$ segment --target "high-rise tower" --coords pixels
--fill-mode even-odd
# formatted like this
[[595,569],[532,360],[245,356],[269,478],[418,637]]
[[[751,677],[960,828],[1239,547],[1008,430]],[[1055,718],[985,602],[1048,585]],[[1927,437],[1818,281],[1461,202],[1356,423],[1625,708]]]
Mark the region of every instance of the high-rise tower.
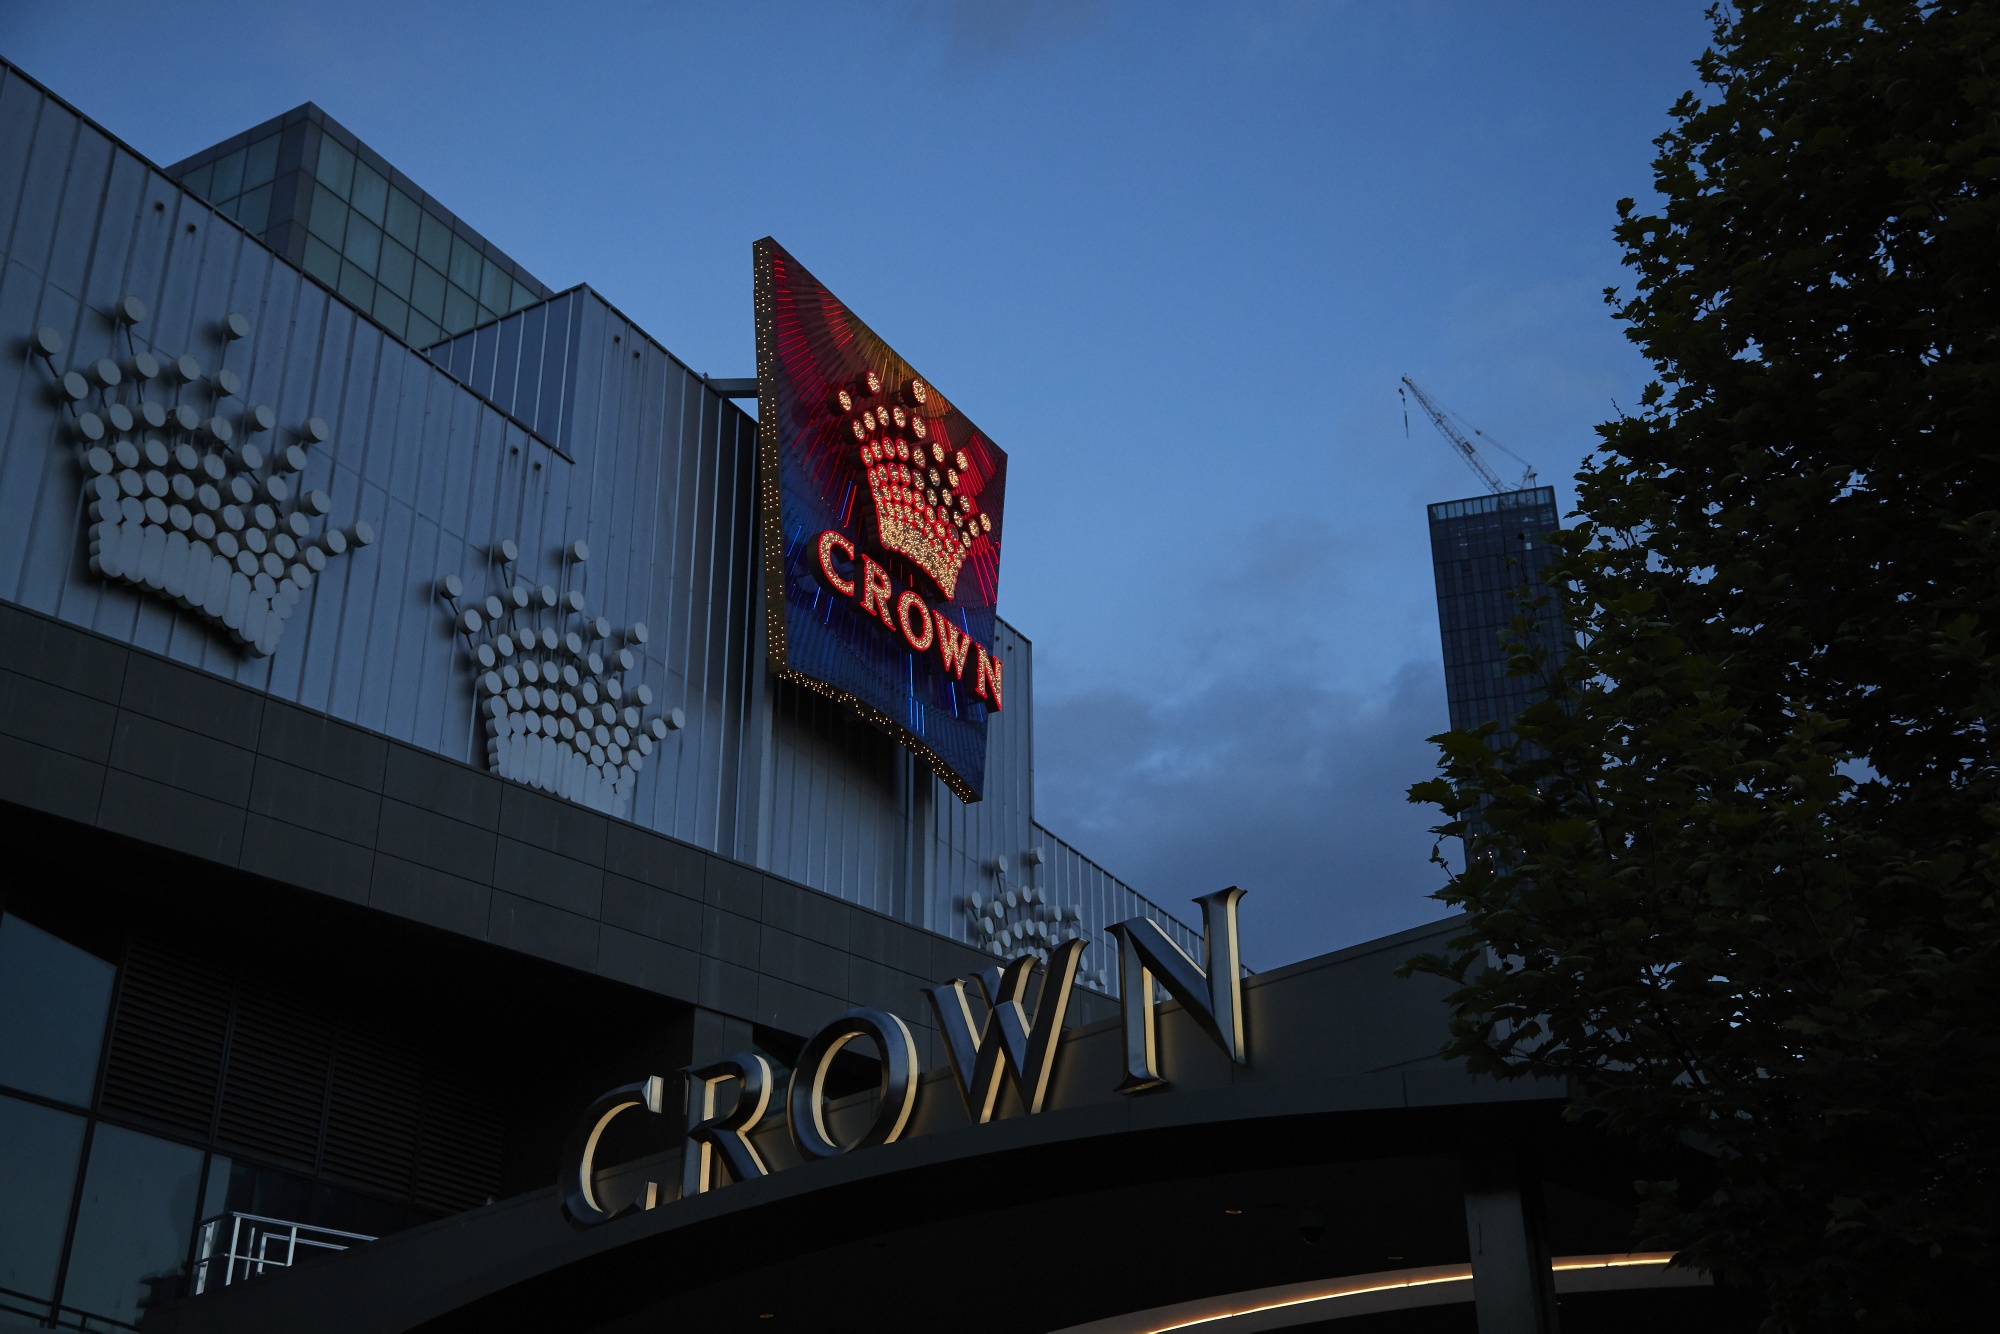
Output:
[[[1561,526],[1552,487],[1536,487],[1431,504],[1428,511],[1451,727],[1468,731],[1490,721],[1500,725],[1495,745],[1510,741],[1512,722],[1531,701],[1534,683],[1527,677],[1509,676],[1505,639],[1508,628],[1523,610],[1517,595],[1525,588],[1533,595],[1546,591],[1541,575],[1555,551],[1546,538]],[[1560,649],[1562,624],[1556,607],[1548,603],[1533,610],[1533,634],[1553,649]]]

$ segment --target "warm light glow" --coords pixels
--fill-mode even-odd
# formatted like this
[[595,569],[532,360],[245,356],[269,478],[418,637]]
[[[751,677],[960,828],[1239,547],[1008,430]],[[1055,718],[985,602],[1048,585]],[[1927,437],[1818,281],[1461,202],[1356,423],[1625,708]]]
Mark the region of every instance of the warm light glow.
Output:
[[1162,1334],[1253,1314],[1333,1299],[1399,1289],[1433,1286],[1439,1284],[1470,1281],[1472,1276],[1469,1264],[1427,1272],[1423,1277],[1412,1277],[1391,1281],[1366,1281],[1285,1299],[1243,1307],[1170,1324],[1152,1327],[1146,1334]]
[[977,673],[975,683],[975,695],[986,701],[995,712],[1002,711],[1002,662],[997,656],[989,654],[982,644],[978,649]]
[[850,579],[844,578],[835,570],[832,559],[832,550],[837,547],[844,552],[846,560],[851,564],[856,554],[853,543],[836,530],[826,530],[818,540],[818,554],[821,572],[829,586],[844,595],[851,597],[855,592],[855,583]]
[[1552,1272],[1569,1272],[1581,1270],[1665,1265],[1671,1261],[1675,1252],[1648,1252],[1586,1256],[1556,1257],[1551,1264]]
[[[920,653],[930,649],[935,636],[930,609],[914,590],[905,590],[899,597],[897,605],[897,620],[904,638],[912,650]],[[916,612],[916,628],[912,626],[912,610]]]
[[972,641],[971,636],[965,633],[942,612],[933,612],[940,655],[945,670],[956,679],[962,679]]
[[864,614],[874,615],[893,628],[894,622],[890,602],[893,591],[889,576],[885,569],[864,553],[862,557],[863,571],[861,606]]
[[[1164,1334],[1269,1311],[1373,1293],[1472,1281],[1472,1272],[1469,1264],[1405,1271],[1397,1276],[1374,1274],[1334,1283],[1328,1287],[1278,1300],[1259,1303],[1147,1328],[1144,1334]],[[1586,1256],[1558,1257],[1551,1263],[1551,1271],[1559,1273],[1595,1269],[1664,1266],[1674,1257],[1670,1251]]]

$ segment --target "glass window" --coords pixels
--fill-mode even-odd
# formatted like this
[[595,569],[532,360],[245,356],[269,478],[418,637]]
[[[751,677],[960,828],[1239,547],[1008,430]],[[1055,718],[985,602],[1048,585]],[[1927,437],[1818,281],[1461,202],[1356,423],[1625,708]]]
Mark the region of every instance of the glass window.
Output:
[[341,262],[338,252],[315,237],[308,236],[302,263],[307,272],[330,286],[337,284]]
[[500,265],[489,260],[485,267],[479,296],[482,305],[494,311],[504,311],[510,308],[513,281]]
[[245,150],[238,149],[215,162],[210,197],[218,200],[231,198],[241,192],[245,155]]
[[185,1258],[191,1248],[203,1159],[202,1151],[100,1122],[94,1134],[63,1296],[64,1305],[133,1324],[154,1300],[180,1294]]
[[83,1106],[90,1104],[115,975],[115,966],[10,914],[0,918],[0,1084]]
[[452,235],[448,225],[428,212],[424,212],[420,221],[419,241],[416,247],[418,255],[441,273],[448,268],[452,239]]
[[400,338],[404,335],[409,313],[408,305],[385,285],[378,285],[373,311],[376,321]]
[[443,326],[448,334],[456,334],[472,327],[476,319],[476,304],[470,296],[454,285],[447,288]]
[[444,336],[442,328],[435,323],[421,315],[413,312],[406,336],[408,342],[419,348],[427,347],[440,341]]
[[243,171],[242,188],[246,191],[271,182],[274,178],[280,138],[276,133],[253,142],[247,149]]
[[350,261],[342,265],[338,289],[341,296],[364,312],[372,309],[375,286],[369,274]]
[[489,323],[498,317],[495,312],[482,305],[477,307],[475,325],[483,325]]
[[445,304],[446,282],[442,274],[426,264],[418,264],[411,283],[411,302],[417,311],[434,323],[442,321]]
[[208,164],[192,170],[183,176],[179,182],[183,189],[204,198],[209,197],[209,190],[213,173],[213,164]]
[[309,219],[309,229],[336,250],[344,244],[350,210],[332,190],[323,186],[314,190]]
[[273,186],[266,184],[242,194],[231,214],[248,230],[254,233],[262,233],[267,226]]
[[351,200],[353,206],[373,223],[379,225],[383,219],[389,185],[383,176],[365,163],[357,163],[354,173]]
[[403,245],[413,250],[417,248],[422,209],[415,199],[403,191],[392,187],[389,191],[383,224],[386,231]]
[[322,134],[316,175],[318,180],[344,199],[349,194],[355,162],[353,155],[330,136]]
[[538,298],[535,292],[525,284],[517,280],[513,285],[512,301],[510,309],[517,310],[534,303]]
[[51,1300],[79,1164],[85,1122],[82,1117],[9,1098],[0,1098],[0,1287],[42,1301]]
[[350,218],[343,252],[346,258],[373,274],[378,263],[381,240],[381,233],[378,227],[357,215]]
[[477,249],[463,237],[454,236],[451,243],[450,262],[447,274],[451,281],[470,293],[477,293],[480,285],[480,274],[483,261]]
[[408,297],[411,292],[415,258],[411,251],[389,238],[384,238],[381,245],[380,260],[376,267],[376,273],[379,281],[394,290],[401,296]]

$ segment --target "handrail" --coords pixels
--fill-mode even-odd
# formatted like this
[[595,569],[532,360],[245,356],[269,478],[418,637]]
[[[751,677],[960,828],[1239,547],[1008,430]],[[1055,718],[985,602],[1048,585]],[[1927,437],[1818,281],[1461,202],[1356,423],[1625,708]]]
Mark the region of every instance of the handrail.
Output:
[[342,1252],[352,1245],[375,1240],[372,1236],[234,1211],[203,1220],[198,1226],[190,1292],[196,1295],[264,1274],[267,1270],[289,1268],[300,1260],[302,1252]]

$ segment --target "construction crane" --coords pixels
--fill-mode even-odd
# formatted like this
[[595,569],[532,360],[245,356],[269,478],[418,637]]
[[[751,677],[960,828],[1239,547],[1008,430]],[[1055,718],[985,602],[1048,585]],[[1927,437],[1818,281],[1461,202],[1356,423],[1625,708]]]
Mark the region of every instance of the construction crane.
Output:
[[1404,399],[1404,417],[1407,437],[1409,432],[1408,397],[1413,396],[1438,430],[1493,494],[1498,494],[1514,490],[1532,488],[1536,482],[1536,470],[1527,461],[1476,428],[1471,433],[1524,466],[1525,470],[1518,486],[1509,486],[1481,456],[1475,445],[1453,421],[1448,413],[1406,375],[1398,392]]

